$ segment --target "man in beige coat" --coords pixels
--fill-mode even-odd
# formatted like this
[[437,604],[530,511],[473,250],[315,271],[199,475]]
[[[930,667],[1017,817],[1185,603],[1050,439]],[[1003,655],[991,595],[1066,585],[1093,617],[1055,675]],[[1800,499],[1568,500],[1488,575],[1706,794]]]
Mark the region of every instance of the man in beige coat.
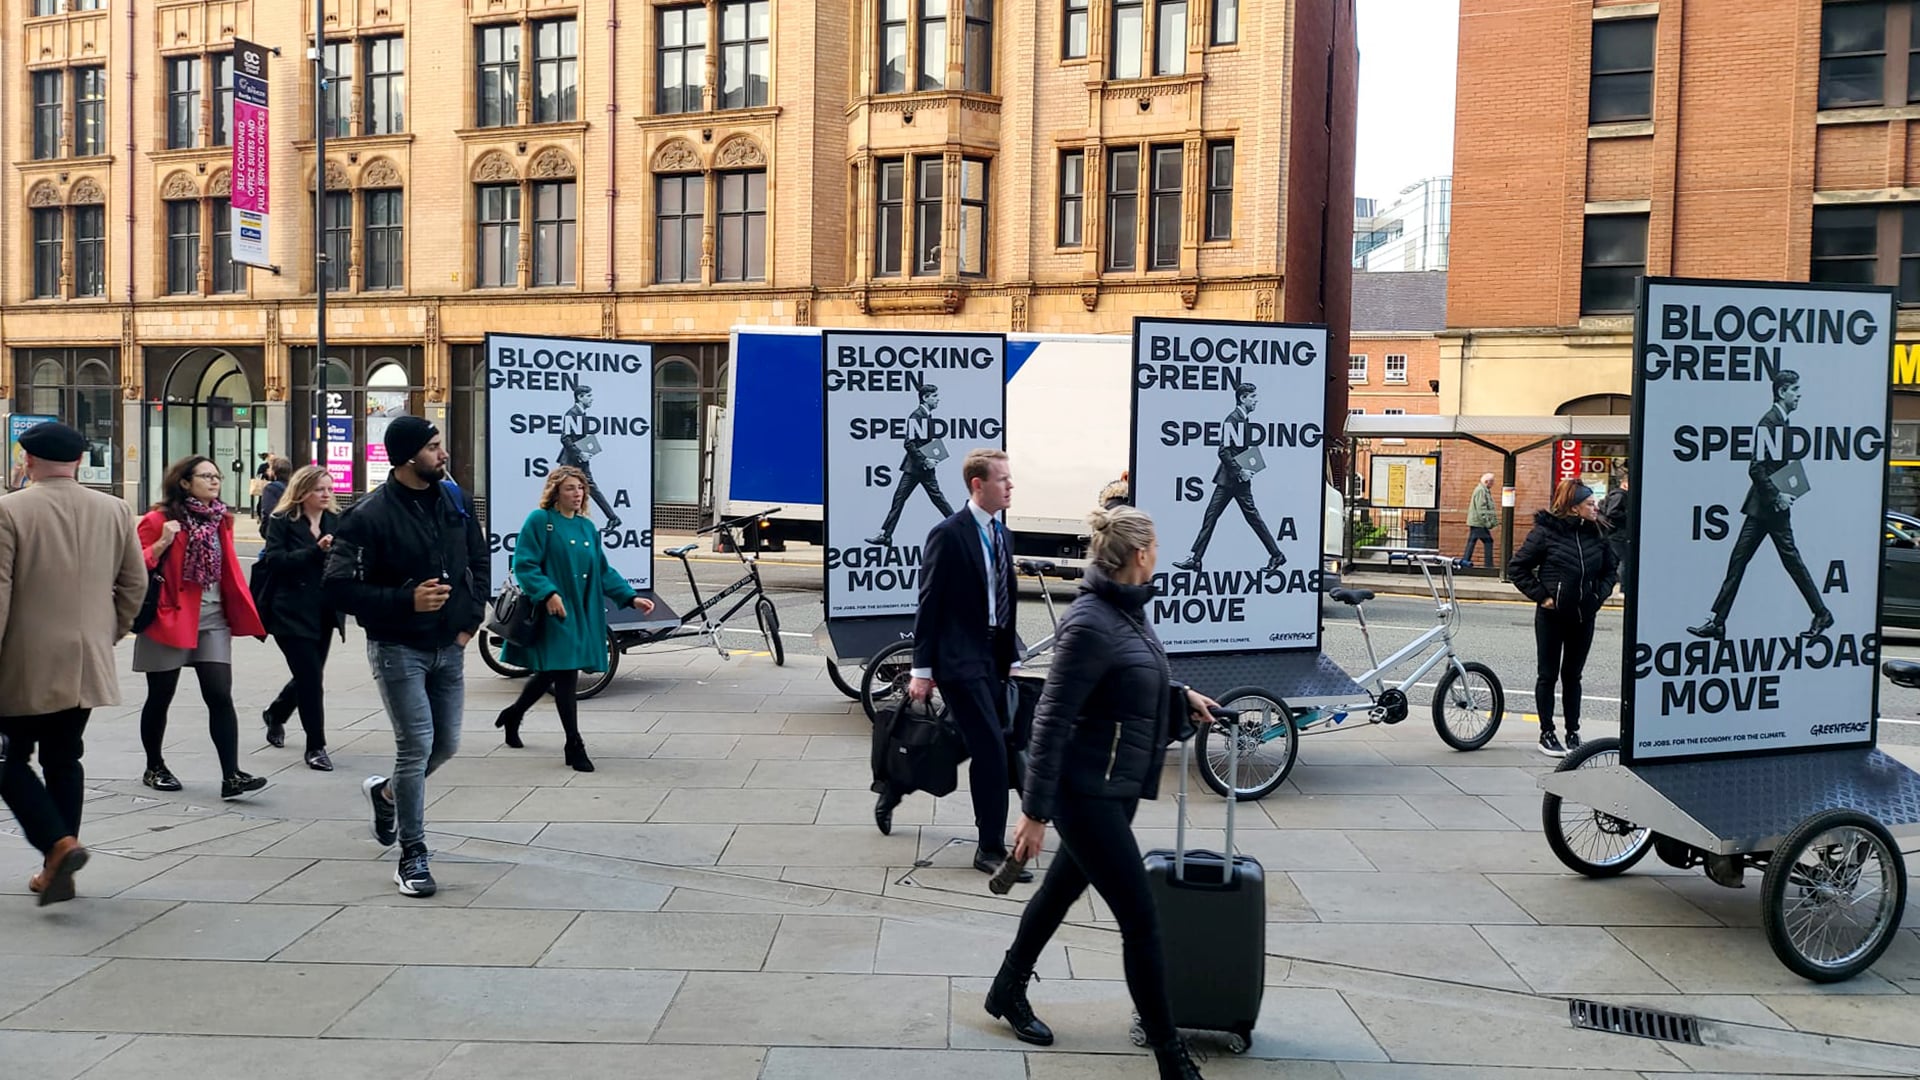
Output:
[[[42,423],[20,435],[31,486],[0,499],[0,735],[6,746],[4,766],[0,766],[0,796],[21,824],[24,835],[45,855],[42,870],[29,884],[42,906],[74,897],[73,875],[88,859],[77,838],[84,798],[83,732],[92,708],[120,703],[113,646],[129,632],[147,589],[147,575],[130,507],[123,501],[82,487],[75,478],[87,442],[78,431],[59,423]],[[37,749],[44,782],[29,763]]]

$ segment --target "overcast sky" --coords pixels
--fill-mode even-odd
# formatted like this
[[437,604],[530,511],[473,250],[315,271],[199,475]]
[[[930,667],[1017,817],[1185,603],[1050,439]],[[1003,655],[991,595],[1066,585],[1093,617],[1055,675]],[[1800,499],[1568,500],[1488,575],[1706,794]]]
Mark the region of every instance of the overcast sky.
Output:
[[1459,0],[1358,0],[1360,68],[1356,195],[1389,202],[1405,186],[1423,178],[1451,174]]

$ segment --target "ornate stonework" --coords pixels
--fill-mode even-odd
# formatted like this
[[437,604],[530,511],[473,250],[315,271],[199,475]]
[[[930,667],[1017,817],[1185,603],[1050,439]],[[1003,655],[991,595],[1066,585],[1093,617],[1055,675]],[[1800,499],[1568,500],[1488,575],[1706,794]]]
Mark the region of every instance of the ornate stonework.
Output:
[[663,173],[690,172],[702,171],[703,166],[698,150],[690,143],[683,139],[673,139],[662,145],[655,153],[653,160],[653,171]]
[[810,299],[802,297],[795,302],[795,325],[800,326],[812,326],[810,304]]
[[549,147],[539,152],[533,159],[528,171],[529,177],[533,179],[569,179],[576,176],[576,171],[573,161],[565,152],[557,147]]
[[74,182],[69,190],[68,201],[70,205],[92,205],[105,203],[104,191],[94,178],[83,176]]
[[764,167],[767,161],[764,151],[752,138],[742,135],[737,135],[728,139],[719,149],[715,158],[715,168],[727,169]]
[[201,193],[197,185],[190,175],[185,172],[174,172],[167,177],[162,186],[161,197],[165,200],[187,200],[199,198]]
[[510,183],[519,181],[519,174],[512,162],[505,154],[499,151],[490,151],[481,157],[474,165],[471,176],[475,183]]
[[1270,289],[1261,289],[1256,294],[1256,319],[1260,321],[1272,321],[1275,317],[1275,305],[1276,297],[1274,291]]
[[1196,306],[1198,294],[1198,282],[1188,282],[1180,284],[1179,293],[1182,304],[1186,309],[1191,310]]
[[1025,332],[1028,328],[1028,299],[1022,295],[1016,295],[1011,298],[1010,331],[1015,332]]
[[1088,312],[1094,312],[1098,306],[1099,291],[1097,286],[1084,286],[1081,291],[1080,296],[1083,305]]
[[378,189],[397,188],[403,186],[398,167],[389,159],[381,157],[368,162],[360,171],[359,186],[364,189]]
[[61,205],[61,199],[57,188],[52,181],[43,180],[36,183],[30,190],[28,197],[28,205],[35,208],[46,207],[56,207]]
[[326,180],[326,186],[328,190],[350,190],[352,185],[345,169],[338,161],[330,160],[326,164],[325,174]]
[[231,195],[231,171],[223,169],[214,173],[208,182],[208,195],[215,197],[226,197]]
[[601,337],[605,340],[614,340],[617,336],[617,306],[612,300],[603,300],[601,306]]

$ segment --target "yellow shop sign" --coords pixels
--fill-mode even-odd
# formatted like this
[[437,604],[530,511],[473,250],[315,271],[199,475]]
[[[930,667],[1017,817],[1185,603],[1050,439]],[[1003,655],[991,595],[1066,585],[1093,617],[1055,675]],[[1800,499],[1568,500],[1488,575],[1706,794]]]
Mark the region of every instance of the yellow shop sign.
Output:
[[1893,386],[1908,387],[1920,387],[1920,343],[1895,343],[1890,382]]

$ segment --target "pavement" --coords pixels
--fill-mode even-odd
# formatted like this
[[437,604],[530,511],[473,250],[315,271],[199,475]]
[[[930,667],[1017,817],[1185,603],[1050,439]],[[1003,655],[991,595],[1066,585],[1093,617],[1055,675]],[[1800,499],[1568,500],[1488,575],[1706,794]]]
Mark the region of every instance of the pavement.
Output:
[[[491,720],[517,688],[470,658],[463,752],[430,780],[428,817],[441,893],[428,901],[399,897],[391,882],[393,855],[369,840],[360,779],[391,767],[392,740],[356,634],[329,666],[332,775],[303,768],[296,727],[285,750],[264,747],[257,716],[285,672],[270,645],[236,643],[245,768],[273,781],[247,802],[221,803],[201,708],[189,688],[176,699],[167,758],[187,790],[167,796],[140,787],[137,714],[144,687],[119,649],[125,706],[98,710],[88,733],[86,841],[96,853],[73,903],[36,909],[24,890],[36,858],[18,837],[0,837],[0,1075],[48,1080],[201,1077],[211,1072],[296,1079],[664,1076],[751,1080],[911,1076],[1027,1080],[1152,1076],[1151,1059],[1131,1045],[1117,931],[1098,899],[1083,899],[1041,962],[1031,998],[1060,1040],[1049,1050],[1020,1045],[980,1004],[1032,885],[996,899],[970,865],[968,793],[908,799],[889,838],[871,826],[866,719],[826,681],[823,665],[661,646],[628,656],[609,691],[581,707],[595,774],[568,771],[550,710],[529,717],[525,751],[503,748]],[[1588,881],[1565,872],[1542,840],[1532,727],[1510,721],[1488,749],[1459,755],[1440,744],[1421,709],[1410,723],[1308,736],[1290,782],[1264,800],[1240,805],[1238,845],[1267,869],[1266,1002],[1250,1053],[1237,1057],[1202,1039],[1208,1078],[1483,1079],[1920,1075],[1920,906],[1910,902],[1898,940],[1870,972],[1837,987],[1807,984],[1776,963],[1759,928],[1758,878],[1736,893],[1649,860],[1618,880]],[[1575,1030],[1567,1022],[1571,996],[1699,1016],[1702,1046]],[[1217,847],[1224,804],[1194,781],[1192,844]],[[1172,846],[1175,803],[1143,803],[1137,824],[1142,847]],[[1891,748],[1916,765],[1920,748]]]

